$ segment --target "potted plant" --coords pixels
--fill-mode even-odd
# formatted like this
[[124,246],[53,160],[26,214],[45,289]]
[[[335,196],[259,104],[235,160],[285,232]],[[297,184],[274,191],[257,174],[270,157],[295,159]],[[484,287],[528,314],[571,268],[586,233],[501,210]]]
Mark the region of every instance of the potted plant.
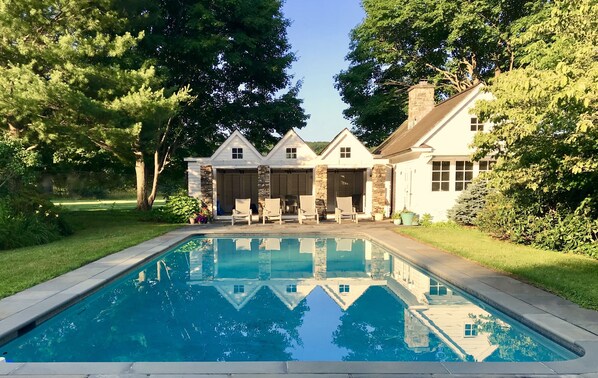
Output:
[[397,212],[394,212],[391,217],[392,220],[395,225],[401,225],[401,213]]
[[207,222],[212,222],[213,218],[212,212],[210,210],[205,202],[201,201],[201,205],[199,211],[196,215],[195,219],[197,223],[204,224],[209,223]]
[[415,213],[411,211],[404,208],[400,214],[403,225],[408,226],[414,225],[413,224],[413,220],[415,216]]

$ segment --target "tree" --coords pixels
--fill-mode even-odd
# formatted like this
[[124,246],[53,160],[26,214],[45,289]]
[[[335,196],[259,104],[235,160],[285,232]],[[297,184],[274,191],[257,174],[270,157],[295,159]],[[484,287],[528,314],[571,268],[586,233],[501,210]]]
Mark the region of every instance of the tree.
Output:
[[336,85],[349,108],[343,114],[354,123],[354,132],[370,145],[377,145],[406,118],[404,106],[406,99],[406,89],[425,77],[439,85],[439,98],[464,90],[499,73],[510,70],[518,55],[511,42],[513,34],[526,25],[524,21],[535,9],[540,0],[519,0],[506,2],[498,0],[453,1],[417,0],[364,0],[363,5],[367,15],[364,21],[353,30],[351,36],[351,50],[347,57],[351,66],[336,77]]
[[290,22],[281,15],[281,0],[223,0],[219,1],[197,0],[157,0],[132,3],[128,11],[131,15],[144,14],[149,16],[137,19],[137,27],[147,33],[140,45],[148,56],[154,57],[157,68],[166,76],[166,86],[180,87],[188,84],[197,99],[184,109],[176,121],[185,126],[181,154],[210,154],[221,144],[232,131],[238,129],[263,152],[277,141],[275,134],[283,135],[292,128],[305,127],[307,117],[301,107],[302,100],[297,98],[300,83],[293,84],[287,70],[295,59],[286,36],[286,29]]
[[598,5],[594,0],[559,1],[549,4],[538,14],[537,23],[531,26],[515,40],[517,49],[524,53],[517,68],[494,79],[488,89],[494,95],[494,100],[480,103],[477,110],[481,118],[492,121],[495,125],[490,132],[478,135],[475,142],[478,157],[494,152],[499,158],[494,174],[494,184],[505,194],[514,199],[517,205],[529,208],[538,216],[553,210],[560,210],[566,213],[577,211],[594,218],[598,217],[598,193],[595,186],[598,181],[598,92],[596,85],[598,81]]
[[[127,31],[127,21],[115,8],[115,2],[110,0],[63,0],[59,1],[41,0],[0,0],[0,32],[3,37],[0,42],[0,116],[12,137],[21,137],[31,145],[42,143],[85,145],[90,144],[110,152],[120,159],[135,166],[137,181],[137,207],[144,210],[151,206],[156,194],[158,176],[169,160],[171,135],[177,133],[171,121],[180,109],[180,105],[191,100],[188,88],[165,90],[154,68],[139,56],[137,46],[144,36],[143,32],[133,35]],[[152,189],[147,197],[146,163],[153,160]]]

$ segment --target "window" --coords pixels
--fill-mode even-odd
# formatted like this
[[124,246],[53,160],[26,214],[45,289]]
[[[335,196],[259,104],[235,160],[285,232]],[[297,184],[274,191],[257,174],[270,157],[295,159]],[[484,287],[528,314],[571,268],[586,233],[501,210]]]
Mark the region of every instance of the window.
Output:
[[449,174],[450,168],[450,161],[436,161],[432,163],[432,191],[449,191],[449,182],[450,178]]
[[430,295],[434,295],[441,296],[447,295],[448,291],[446,286],[431,278],[430,279],[430,289],[429,291]]
[[483,123],[479,122],[478,118],[474,117],[472,117],[470,121],[470,125],[471,131],[483,131]]
[[243,159],[243,148],[232,148],[232,159]]
[[244,285],[234,285],[233,291],[235,294],[239,293],[243,293],[245,292],[244,287]]
[[473,163],[468,161],[456,161],[455,184],[455,191],[461,191],[467,188],[468,185],[470,184],[473,177]]
[[297,159],[297,148],[293,147],[291,148],[286,148],[286,159]]
[[339,293],[349,293],[350,291],[350,285],[346,284],[340,284],[339,287]]
[[465,324],[464,332],[464,336],[467,337],[473,337],[477,336],[478,333],[477,326],[476,324]]
[[351,156],[351,148],[349,147],[341,147],[340,150],[340,158],[350,158]]
[[290,284],[286,286],[286,292],[289,293],[296,293],[297,291],[297,285],[293,284]]
[[480,161],[479,164],[479,173],[487,172],[488,171],[492,170],[495,163],[495,161],[491,160],[487,161]]

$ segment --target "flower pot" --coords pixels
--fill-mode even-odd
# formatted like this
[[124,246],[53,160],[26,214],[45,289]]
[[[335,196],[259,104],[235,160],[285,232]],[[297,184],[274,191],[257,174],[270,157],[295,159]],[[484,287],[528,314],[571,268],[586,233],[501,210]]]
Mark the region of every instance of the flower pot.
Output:
[[401,218],[403,225],[407,226],[411,226],[413,224],[413,220],[415,215],[415,213],[411,212],[404,212],[402,213],[401,214]]
[[374,220],[377,221],[382,221],[383,219],[383,214],[381,213],[378,213],[374,214]]
[[398,226],[398,225],[402,225],[400,224],[402,223],[400,218],[396,219],[393,219],[393,223]]
[[189,223],[191,224],[195,224],[196,222],[196,218],[194,217],[190,217],[189,219]]

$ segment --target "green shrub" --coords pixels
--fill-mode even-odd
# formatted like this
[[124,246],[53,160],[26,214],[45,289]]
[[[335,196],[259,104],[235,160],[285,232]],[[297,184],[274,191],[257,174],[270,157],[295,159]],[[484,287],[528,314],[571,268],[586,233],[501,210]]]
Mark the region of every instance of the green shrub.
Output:
[[154,220],[171,223],[187,223],[191,217],[197,216],[200,212],[200,202],[196,198],[185,195],[174,195],[167,198],[165,205],[152,211],[152,215]]
[[455,205],[446,213],[449,219],[461,225],[476,225],[478,216],[479,214],[486,205],[487,197],[490,191],[486,180],[480,179],[472,182],[461,194],[456,201]]

